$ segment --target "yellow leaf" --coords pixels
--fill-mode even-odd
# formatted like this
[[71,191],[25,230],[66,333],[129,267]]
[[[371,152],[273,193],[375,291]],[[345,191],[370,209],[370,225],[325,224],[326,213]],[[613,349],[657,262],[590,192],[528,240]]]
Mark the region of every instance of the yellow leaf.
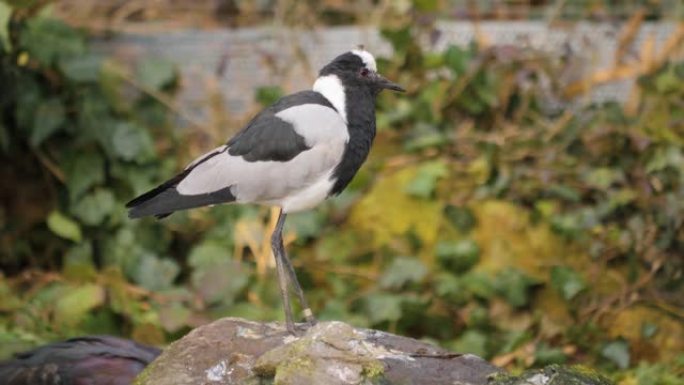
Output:
[[372,188],[355,206],[351,212],[350,223],[357,230],[370,234],[375,248],[389,244],[396,237],[404,237],[408,231],[412,230],[425,246],[424,250],[429,250],[436,240],[440,223],[443,206],[441,202],[416,198],[404,193],[405,186],[416,177],[418,167],[412,166],[383,177]]

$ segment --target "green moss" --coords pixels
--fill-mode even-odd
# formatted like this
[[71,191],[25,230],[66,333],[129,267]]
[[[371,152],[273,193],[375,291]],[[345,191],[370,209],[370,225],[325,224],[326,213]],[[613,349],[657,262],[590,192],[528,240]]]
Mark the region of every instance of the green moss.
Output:
[[363,365],[362,375],[366,378],[371,380],[379,378],[384,374],[385,369],[383,364],[379,361],[373,360]]
[[275,373],[275,383],[278,384],[280,379],[287,378],[291,378],[295,376],[301,376],[305,377],[312,372],[314,368],[314,364],[310,359],[299,356],[296,356],[292,358],[284,361],[279,365],[277,367]]
[[529,379],[535,376],[542,375],[548,377],[547,385],[612,385],[612,382],[593,369],[582,366],[569,366],[551,365],[539,370],[529,370],[524,372],[519,376],[515,376],[503,373],[492,375],[489,385],[524,385],[529,384]]

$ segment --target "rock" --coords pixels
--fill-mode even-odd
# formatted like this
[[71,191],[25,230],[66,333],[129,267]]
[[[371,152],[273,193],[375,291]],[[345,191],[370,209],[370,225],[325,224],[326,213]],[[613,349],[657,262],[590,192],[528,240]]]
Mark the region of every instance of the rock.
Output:
[[320,323],[297,336],[291,336],[280,323],[260,323],[234,318],[226,318],[198,328],[169,346],[135,381],[135,385],[222,385],[232,384],[249,385],[266,384],[293,385],[316,384],[336,385],[359,384],[409,385],[413,384],[428,385],[446,384],[475,385],[486,384],[489,375],[501,373],[500,369],[473,355],[453,353],[420,341],[380,331],[354,328],[347,324],[335,321]]
[[581,366],[570,366],[550,365],[542,369],[532,370],[528,370],[518,376],[514,376],[502,373],[495,374],[491,379],[490,385],[612,385],[613,383],[594,370]]

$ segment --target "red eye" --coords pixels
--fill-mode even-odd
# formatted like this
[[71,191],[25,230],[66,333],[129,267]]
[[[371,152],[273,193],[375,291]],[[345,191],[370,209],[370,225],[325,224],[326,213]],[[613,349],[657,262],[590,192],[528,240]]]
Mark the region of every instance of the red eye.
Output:
[[361,76],[366,77],[369,75],[369,70],[366,68],[362,68],[360,72]]

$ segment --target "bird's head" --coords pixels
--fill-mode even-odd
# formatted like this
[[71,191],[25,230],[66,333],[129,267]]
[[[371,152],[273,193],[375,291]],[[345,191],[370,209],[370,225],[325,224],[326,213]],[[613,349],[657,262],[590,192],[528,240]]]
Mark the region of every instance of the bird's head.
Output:
[[405,91],[403,87],[387,79],[378,73],[375,59],[372,54],[360,47],[360,48],[341,54],[321,69],[319,75],[319,79],[324,78],[337,77],[345,88],[349,87],[369,90],[372,95],[376,95],[385,89],[401,92]]

